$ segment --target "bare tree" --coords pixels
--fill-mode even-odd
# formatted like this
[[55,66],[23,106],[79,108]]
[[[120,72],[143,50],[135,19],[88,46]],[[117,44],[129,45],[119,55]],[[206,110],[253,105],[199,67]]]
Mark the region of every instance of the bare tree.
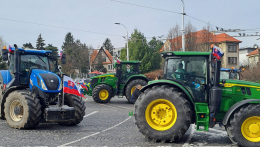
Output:
[[3,47],[7,45],[7,44],[0,35],[0,54],[2,49],[3,49]]
[[180,51],[181,47],[181,30],[179,25],[177,24],[172,28],[170,29],[167,37],[168,44],[168,48],[169,50]]
[[196,26],[194,26],[189,22],[191,21],[189,21],[185,28],[185,51],[197,51],[197,31],[195,27]]

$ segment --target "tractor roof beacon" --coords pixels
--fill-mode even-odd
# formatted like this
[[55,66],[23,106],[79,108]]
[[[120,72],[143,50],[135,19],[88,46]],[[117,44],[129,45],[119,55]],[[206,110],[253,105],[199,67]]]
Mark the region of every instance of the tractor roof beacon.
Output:
[[[211,52],[164,52],[160,54],[165,59],[163,75],[163,79],[149,82],[146,86],[141,89],[141,94],[135,104],[135,109],[134,113],[135,119],[135,123],[142,134],[149,139],[162,142],[169,141],[173,142],[182,137],[192,123],[196,123],[196,131],[206,131],[218,124],[225,126],[228,135],[233,143],[243,146],[260,146],[260,84],[246,81],[230,79],[220,79],[221,61],[216,59]],[[195,86],[199,83],[199,87]]]
[[87,85],[89,90],[86,93],[90,96],[92,96],[95,102],[101,103],[105,103],[109,102],[112,97],[116,95],[120,97],[126,96],[126,98],[131,104],[131,96],[134,90],[136,85],[139,84],[142,86],[146,85],[148,81],[144,75],[140,74],[139,65],[142,62],[138,61],[122,61],[119,63],[115,63],[114,67],[116,71],[116,74],[112,73],[100,75],[93,77],[91,77],[90,85]]
[[[63,94],[63,74],[61,71],[61,66],[57,66],[58,57],[53,56],[51,51],[18,48],[16,44],[13,49],[10,45],[8,51],[5,46],[2,50],[3,61],[8,61],[8,70],[0,70],[0,117],[7,120],[7,123],[12,127],[18,129],[30,129],[36,127],[42,119],[48,122],[56,122],[62,125],[76,125],[82,121],[85,111],[85,106],[82,98],[74,95]],[[67,55],[63,54],[60,63],[65,64]]]

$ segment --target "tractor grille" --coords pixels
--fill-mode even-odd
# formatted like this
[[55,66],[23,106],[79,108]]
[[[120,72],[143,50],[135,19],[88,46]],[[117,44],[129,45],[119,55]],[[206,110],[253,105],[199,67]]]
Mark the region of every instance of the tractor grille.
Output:
[[49,91],[50,90],[57,90],[59,85],[59,80],[57,76],[53,74],[45,73],[41,73],[43,74],[39,74],[43,79]]
[[98,82],[98,78],[95,78],[90,81],[91,87],[95,87],[93,86]]

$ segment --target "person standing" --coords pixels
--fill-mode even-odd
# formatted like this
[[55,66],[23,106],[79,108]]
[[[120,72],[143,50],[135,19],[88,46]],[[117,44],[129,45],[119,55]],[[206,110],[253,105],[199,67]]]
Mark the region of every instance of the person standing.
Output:
[[142,87],[139,83],[137,86],[136,84],[136,89],[134,91],[131,96],[131,102],[134,104],[141,93],[140,90]]

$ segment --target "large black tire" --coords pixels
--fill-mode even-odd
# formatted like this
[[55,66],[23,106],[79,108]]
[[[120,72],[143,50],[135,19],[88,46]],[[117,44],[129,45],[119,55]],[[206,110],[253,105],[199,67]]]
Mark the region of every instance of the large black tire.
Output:
[[[113,95],[113,92],[111,87],[105,84],[102,84],[98,85],[94,88],[92,94],[93,92],[92,96],[94,101],[98,103],[108,103],[111,99]],[[103,97],[101,96],[105,93],[106,96]]]
[[[241,107],[241,108],[234,113],[231,117],[227,126],[226,127],[228,135],[230,139],[234,144],[245,147],[255,147],[260,146],[260,125],[259,127],[260,121],[260,107],[259,103],[258,105],[251,104],[251,105]],[[253,142],[246,139],[242,133],[243,132],[247,132],[251,132],[249,133],[254,134],[258,137],[257,142]],[[258,132],[256,133],[249,131],[251,130],[253,130],[249,128],[253,125],[255,125],[255,126],[258,130]],[[252,121],[249,121],[247,120],[253,117],[258,117],[258,119],[252,119]],[[246,131],[242,131],[246,128],[247,131]],[[244,127],[242,126],[245,121]],[[253,129],[254,132],[257,129]],[[246,133],[245,136],[247,136]]]
[[[162,85],[162,86],[158,85],[151,88],[146,89],[139,97],[135,104],[135,110],[134,115],[135,119],[135,123],[140,132],[144,135],[146,140],[155,142],[159,141],[164,142],[171,142],[175,141],[183,136],[188,129],[191,123],[192,117],[191,107],[189,101],[185,98],[186,96],[181,92],[177,89],[169,86]],[[149,124],[149,117],[150,119],[150,124],[156,124],[156,120],[159,125],[161,125],[157,128],[153,128],[153,126]],[[175,108],[175,112],[173,107],[168,107],[171,103]],[[152,117],[153,114],[156,114],[155,118]],[[171,111],[176,113],[166,113]],[[159,107],[163,105],[167,107]],[[158,128],[163,129],[165,130],[159,130]],[[154,102],[159,101],[158,104]],[[152,105],[154,107],[148,107]],[[169,128],[163,128],[167,126]],[[177,112],[177,118],[175,114],[176,114]],[[175,123],[171,123],[175,121]],[[164,120],[171,120],[167,121]]]
[[64,94],[64,104],[69,106],[70,107],[74,107],[75,109],[75,116],[74,120],[67,121],[63,122],[59,122],[60,125],[69,126],[73,126],[78,124],[82,121],[85,114],[85,108],[86,110],[85,103],[82,99],[83,98],[75,95],[69,94]]
[[[18,129],[31,129],[36,127],[39,123],[42,118],[42,113],[40,101],[36,96],[33,96],[28,93],[28,91],[22,90],[18,90],[20,91],[15,91],[9,94],[4,105],[5,106],[4,110],[6,119],[8,124],[12,127]],[[15,114],[14,108],[20,108],[20,113]]]
[[147,82],[141,79],[137,79],[135,80],[134,80],[127,84],[127,86],[125,90],[126,100],[127,98],[128,102],[132,103],[131,100],[132,90],[131,92],[132,88],[134,88],[137,84],[141,84],[139,85],[143,86],[147,85]]

